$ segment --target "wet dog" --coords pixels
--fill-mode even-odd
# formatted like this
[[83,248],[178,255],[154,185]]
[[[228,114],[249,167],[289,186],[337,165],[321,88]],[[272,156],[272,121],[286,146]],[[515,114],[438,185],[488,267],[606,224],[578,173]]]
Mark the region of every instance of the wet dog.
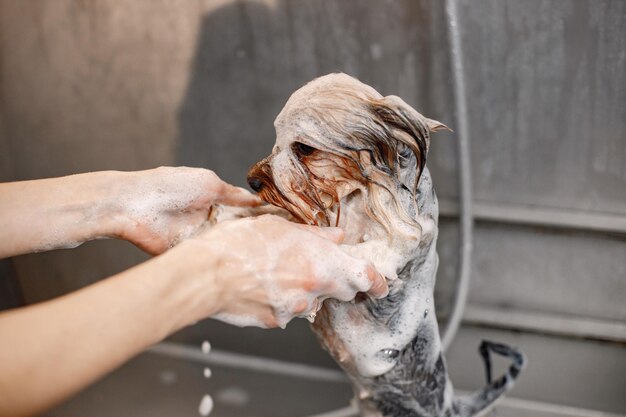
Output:
[[[510,388],[524,364],[524,355],[506,346],[484,341],[480,348],[487,368],[488,386],[468,397],[455,397],[446,370],[434,308],[433,296],[438,259],[436,251],[438,206],[429,172],[425,165],[430,142],[430,132],[446,128],[442,123],[424,117],[396,96],[383,97],[374,89],[345,74],[332,74],[314,80],[294,93],[276,119],[276,143],[271,155],[254,166],[248,174],[249,185],[268,203],[285,209],[300,222],[322,226],[340,226],[346,233],[344,247],[350,254],[372,261],[388,280],[390,295],[379,301],[361,295],[349,303],[326,299],[318,313],[312,312],[314,330],[325,347],[349,375],[353,383],[360,412],[364,416],[416,417],[421,416],[472,416],[485,409]],[[512,358],[512,363],[506,374],[496,380],[491,380],[490,351]]]

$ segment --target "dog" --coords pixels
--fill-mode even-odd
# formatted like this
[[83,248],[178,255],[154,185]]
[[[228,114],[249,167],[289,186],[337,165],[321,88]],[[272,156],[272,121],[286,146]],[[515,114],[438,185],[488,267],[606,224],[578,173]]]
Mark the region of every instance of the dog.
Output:
[[[465,397],[454,397],[441,345],[433,298],[438,259],[436,252],[438,205],[430,174],[425,164],[430,144],[430,132],[448,128],[441,123],[423,116],[397,96],[383,96],[371,87],[345,74],[330,74],[314,80],[295,92],[275,120],[276,142],[271,155],[254,165],[248,173],[248,184],[267,203],[287,210],[297,221],[312,225],[341,227],[345,232],[344,249],[351,254],[371,261],[387,279],[390,291],[386,298],[377,301],[360,293],[351,303],[327,299],[318,312],[311,312],[312,327],[323,345],[350,377],[355,390],[355,398],[362,416],[397,417],[473,416],[489,407],[497,398],[510,389],[525,363],[524,355],[515,349],[497,343],[483,342],[479,348],[485,362],[488,383],[483,389]],[[512,363],[505,374],[496,380],[491,379],[490,353],[497,353],[512,359]]]

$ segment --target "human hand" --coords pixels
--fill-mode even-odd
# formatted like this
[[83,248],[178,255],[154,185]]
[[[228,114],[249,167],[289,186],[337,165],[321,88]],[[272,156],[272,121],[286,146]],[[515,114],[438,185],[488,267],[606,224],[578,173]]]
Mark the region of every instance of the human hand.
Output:
[[115,203],[121,214],[112,235],[129,241],[150,254],[160,254],[183,239],[196,233],[204,228],[212,205],[217,204],[236,206],[257,206],[263,203],[260,199],[246,190],[229,184],[223,181],[212,171],[199,168],[177,167],[162,167],[150,170],[125,173],[124,185],[119,187]]
[[239,326],[283,327],[294,317],[313,317],[327,297],[346,301],[352,300],[358,291],[377,298],[387,296],[388,290],[384,277],[377,272],[371,263],[348,255],[338,245],[343,239],[343,232],[337,228],[321,228],[293,223],[276,216],[265,216],[223,222],[203,233],[185,241],[174,250],[179,258],[195,271],[191,276],[204,283],[193,287],[203,288],[207,293],[199,319],[208,316]]

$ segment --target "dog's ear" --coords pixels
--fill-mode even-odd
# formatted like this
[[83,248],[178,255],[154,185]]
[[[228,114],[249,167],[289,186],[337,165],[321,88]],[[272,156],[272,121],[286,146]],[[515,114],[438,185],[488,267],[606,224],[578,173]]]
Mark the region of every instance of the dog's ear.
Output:
[[441,130],[445,130],[452,131],[449,127],[442,123],[436,120],[425,118],[428,127],[430,132],[436,132]]
[[[424,168],[430,143],[430,132],[444,129],[448,129],[443,123],[427,118],[419,113],[399,97],[392,95],[371,101],[373,110],[380,118],[383,123],[390,129],[390,133],[397,142],[396,148],[399,155],[406,157],[402,150],[407,148],[411,150],[415,159],[417,172],[410,173],[398,172],[399,179],[406,186],[414,192],[416,191],[420,175]],[[397,168],[401,171],[402,166]]]
[[416,142],[423,141],[427,152],[430,144],[430,137],[429,132],[433,132],[441,130],[450,130],[446,125],[440,122],[426,117],[418,112],[399,97],[394,95],[390,95],[374,101],[376,113],[387,123],[406,132],[413,137]]

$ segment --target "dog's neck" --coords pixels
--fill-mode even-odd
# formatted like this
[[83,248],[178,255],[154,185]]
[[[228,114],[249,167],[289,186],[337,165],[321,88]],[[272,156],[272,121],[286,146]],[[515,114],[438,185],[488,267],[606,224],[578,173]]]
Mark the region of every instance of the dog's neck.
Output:
[[[432,378],[447,379],[443,362],[437,325],[434,309],[433,294],[438,261],[436,249],[438,207],[429,172],[425,170],[422,174],[417,195],[417,208],[407,192],[402,203],[412,217],[416,219],[421,229],[418,239],[400,235],[390,236],[379,224],[367,219],[366,213],[353,202],[341,208],[344,220],[339,223],[346,229],[347,250],[354,255],[373,261],[377,268],[390,278],[390,295],[382,300],[363,300],[350,303],[343,303],[332,300],[326,301],[325,310],[328,320],[314,326],[331,352],[353,379],[364,412],[378,403],[382,386],[409,384],[408,375],[405,379],[402,374],[418,372],[423,376],[409,381],[417,381],[414,388],[407,390],[405,386],[400,392],[408,398],[429,397],[419,392],[422,388],[419,382],[430,374]],[[449,384],[437,384],[443,393]],[[327,325],[331,326],[333,335],[328,337]],[[424,388],[432,395],[432,386]],[[363,243],[363,234],[370,236]],[[389,395],[390,389],[384,389],[385,395]]]
[[[411,231],[396,218],[396,228],[407,233],[389,236],[387,230],[368,216],[364,209],[364,195],[359,191],[346,194],[341,202],[340,226],[347,232],[343,248],[353,255],[373,262],[379,271],[389,278],[390,295],[382,300],[363,299],[349,303],[327,300],[313,327],[323,343],[352,379],[362,416],[372,417],[384,415],[409,417],[427,415],[441,415],[438,411],[450,408],[452,400],[452,386],[447,376],[445,363],[442,354],[434,306],[433,295],[438,259],[436,251],[438,207],[429,172],[425,168],[419,183],[416,205],[409,192],[400,194],[401,203],[411,217],[417,220],[420,227],[418,239],[411,239]],[[215,222],[262,214],[268,212],[285,216],[287,212],[271,205],[253,209],[217,207],[212,216]],[[415,410],[423,410],[418,415]]]
[[[416,258],[410,261],[399,274],[398,281],[402,286],[395,291],[398,297],[391,296],[381,302],[373,303],[369,306],[372,316],[388,320],[389,337],[395,340],[409,341],[399,351],[393,361],[393,367],[385,373],[369,378],[354,374],[350,375],[353,382],[361,416],[366,417],[395,416],[409,417],[442,416],[443,412],[453,407],[453,388],[447,374],[446,364],[443,355],[432,296],[438,260],[434,241],[422,249]],[[406,334],[401,339],[393,335],[401,332]]]

